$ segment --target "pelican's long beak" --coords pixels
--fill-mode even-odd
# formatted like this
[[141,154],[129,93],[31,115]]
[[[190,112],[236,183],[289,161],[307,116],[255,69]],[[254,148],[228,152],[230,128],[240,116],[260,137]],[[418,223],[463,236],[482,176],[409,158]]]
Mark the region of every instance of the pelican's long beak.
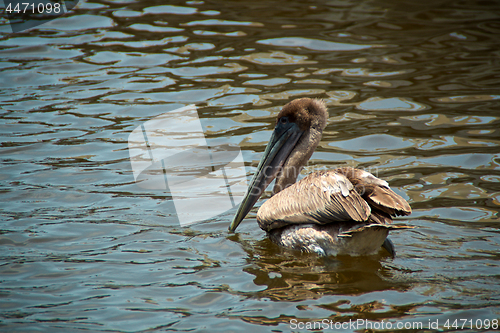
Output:
[[255,174],[234,218],[229,227],[229,231],[233,232],[238,226],[243,219],[253,207],[262,194],[278,173],[299,139],[303,132],[295,123],[291,122],[285,124],[279,123],[275,128],[261,160],[260,161]]

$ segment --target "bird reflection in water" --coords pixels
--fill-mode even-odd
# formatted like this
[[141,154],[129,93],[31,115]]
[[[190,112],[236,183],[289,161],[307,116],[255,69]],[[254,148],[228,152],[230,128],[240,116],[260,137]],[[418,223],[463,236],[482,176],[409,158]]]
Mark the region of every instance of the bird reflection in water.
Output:
[[[361,256],[354,258],[348,255],[326,256],[319,256],[314,253],[308,253],[287,250],[267,238],[254,242],[241,239],[236,240],[243,246],[250,264],[242,270],[254,276],[253,283],[264,288],[258,291],[251,291],[248,296],[259,298],[268,298],[274,301],[300,301],[314,299],[320,299],[327,295],[338,296],[342,295],[351,296],[380,291],[389,290],[403,291],[409,287],[404,274],[400,272],[398,268],[384,263],[388,256],[382,252],[369,256]],[[343,311],[347,311],[348,307],[344,306]],[[331,310],[337,311],[334,306]]]

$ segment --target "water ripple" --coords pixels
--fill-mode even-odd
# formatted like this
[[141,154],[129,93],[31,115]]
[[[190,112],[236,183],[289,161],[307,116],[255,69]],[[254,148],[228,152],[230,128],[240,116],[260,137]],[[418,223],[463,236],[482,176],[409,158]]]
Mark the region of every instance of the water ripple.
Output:
[[[422,6],[393,2],[286,2],[189,1],[164,4],[148,0],[85,1],[61,18],[27,31],[9,34],[5,19],[0,22],[0,203],[0,284],[2,331],[179,331],[190,330],[211,331],[291,331],[290,320],[302,323],[325,319],[341,323],[359,319],[394,323],[439,320],[442,326],[447,319],[466,318],[474,321],[498,318],[500,182],[500,142],[498,41],[500,8],[491,2],[429,3],[423,12]],[[221,143],[241,148],[250,175],[256,168],[282,105],[298,97],[323,98],[331,112],[323,139],[300,177],[309,172],[342,166],[361,167],[390,182],[392,188],[411,203],[413,214],[397,221],[417,228],[390,234],[398,255],[393,259],[381,252],[373,256],[323,258],[278,248],[257,226],[254,209],[235,233],[226,233],[233,210],[186,228],[180,226],[170,191],[146,189],[135,182],[129,158],[128,137],[141,123],[194,102],[208,144],[215,147]],[[191,160],[195,173],[206,167]]]

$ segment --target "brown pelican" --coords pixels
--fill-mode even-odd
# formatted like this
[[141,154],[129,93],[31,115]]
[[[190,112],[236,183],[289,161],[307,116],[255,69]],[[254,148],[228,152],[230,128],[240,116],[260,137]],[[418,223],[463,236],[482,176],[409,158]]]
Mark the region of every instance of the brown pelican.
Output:
[[345,167],[332,170],[315,172],[296,182],[298,175],[311,156],[321,139],[322,132],[326,125],[328,116],[327,109],[323,101],[317,99],[301,98],[286,104],[278,114],[274,131],[243,200],[228,229],[233,232],[252,208],[268,185],[276,178],[273,194],[258,210],[257,221],[261,229],[267,232],[272,241],[284,247],[322,255],[334,255],[338,254],[361,255],[373,254],[383,246],[394,256],[394,248],[387,236],[390,230],[408,227],[390,225],[393,216],[411,214],[411,208],[405,200],[390,189],[388,183],[363,170]]

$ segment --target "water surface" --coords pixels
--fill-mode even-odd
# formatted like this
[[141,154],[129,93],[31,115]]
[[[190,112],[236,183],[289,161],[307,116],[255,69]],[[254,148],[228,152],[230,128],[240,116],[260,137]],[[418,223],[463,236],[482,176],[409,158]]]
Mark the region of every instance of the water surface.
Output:
[[[474,324],[500,318],[499,268],[500,160],[500,7],[496,1],[434,1],[425,5],[411,1],[187,1],[81,1],[77,8],[61,18],[28,31],[0,36],[0,133],[1,137],[0,214],[0,329],[4,331],[90,332],[203,331],[297,331],[289,323],[328,320],[341,323],[357,320],[428,324],[437,320],[442,330],[447,320],[468,319]],[[398,255],[393,259],[383,252],[369,257],[322,258],[277,248],[256,225],[254,210],[233,235],[226,232],[234,210],[189,227],[180,227],[169,192],[141,188],[134,181],[126,139],[137,126],[163,113],[195,103],[209,144],[222,141],[241,147],[250,176],[266,146],[279,108],[295,97],[322,97],[329,106],[330,118],[321,143],[303,174],[319,169],[346,166],[364,168],[389,181],[392,187],[410,202],[414,214],[397,220],[417,228],[391,234]]]

